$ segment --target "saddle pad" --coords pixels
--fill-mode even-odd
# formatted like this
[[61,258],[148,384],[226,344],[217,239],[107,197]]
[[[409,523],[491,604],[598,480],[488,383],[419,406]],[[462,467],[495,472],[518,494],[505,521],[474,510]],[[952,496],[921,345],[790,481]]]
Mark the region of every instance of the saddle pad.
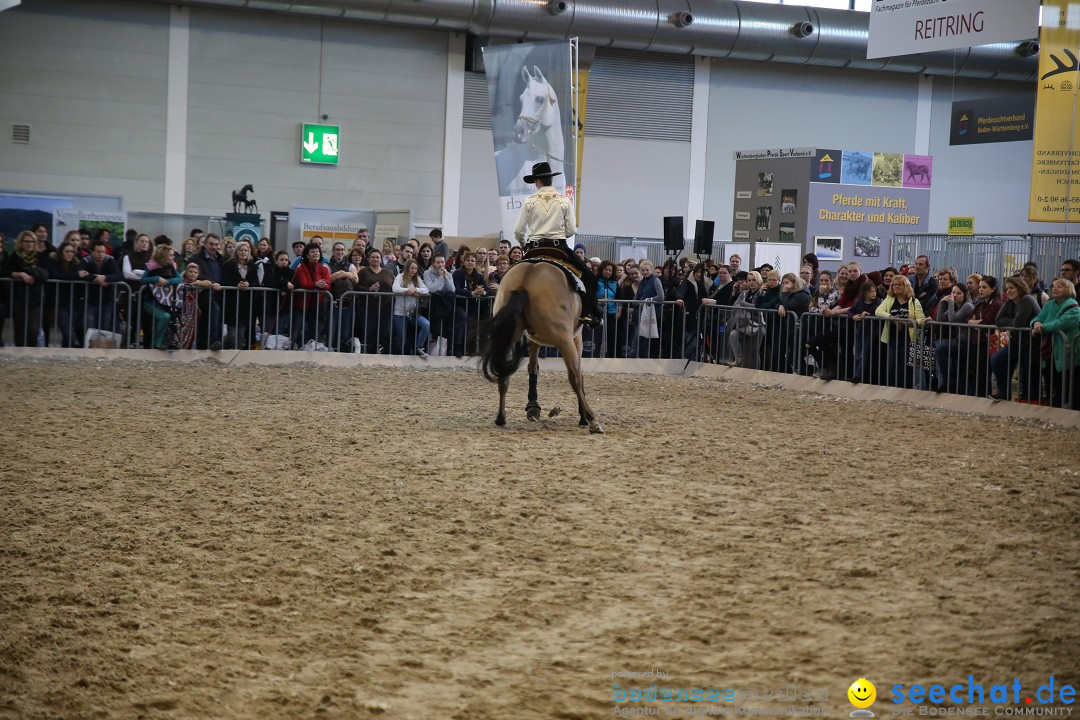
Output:
[[[551,248],[539,248],[530,251],[529,255],[523,258],[520,262],[531,263],[541,263],[553,265],[561,269],[567,277],[568,281],[573,289],[583,293],[587,291],[576,268],[568,262],[561,258],[565,257],[558,250]],[[558,255],[549,255],[541,251],[550,250]]]

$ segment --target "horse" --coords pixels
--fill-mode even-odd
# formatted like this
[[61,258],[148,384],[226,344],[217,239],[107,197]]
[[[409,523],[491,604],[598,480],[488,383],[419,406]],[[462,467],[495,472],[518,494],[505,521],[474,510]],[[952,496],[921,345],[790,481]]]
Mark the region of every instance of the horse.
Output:
[[246,213],[258,212],[257,204],[254,198],[250,198],[243,201],[245,212]]
[[493,316],[485,328],[481,354],[481,368],[487,380],[498,383],[499,407],[495,422],[500,428],[506,424],[505,399],[510,377],[516,372],[522,359],[519,343],[523,333],[528,341],[529,365],[529,388],[526,412],[529,422],[540,418],[541,408],[537,400],[538,360],[540,346],[555,347],[561,355],[567,368],[569,383],[578,398],[579,426],[588,426],[590,433],[599,434],[604,432],[586,400],[581,367],[582,342],[580,317],[581,301],[578,293],[569,286],[565,273],[557,266],[544,262],[522,262],[511,267],[500,282],[493,306]]
[[930,170],[928,166],[924,164],[919,164],[912,161],[907,161],[905,164],[905,169],[907,170],[909,179],[913,182],[915,181],[915,176],[918,175],[921,179],[917,182],[920,184],[925,184],[929,182],[930,176]]
[[247,205],[249,201],[247,195],[250,192],[254,192],[253,186],[250,184],[246,184],[238,191],[233,191],[232,194],[233,212],[239,212],[239,208],[241,204]]
[[[562,172],[565,154],[562,116],[557,96],[538,67],[534,65],[532,74],[527,67],[523,66],[521,73],[526,86],[520,96],[520,111],[514,127],[514,137],[517,143],[522,144],[528,143],[545,157],[554,172]],[[535,139],[539,132],[539,145]]]

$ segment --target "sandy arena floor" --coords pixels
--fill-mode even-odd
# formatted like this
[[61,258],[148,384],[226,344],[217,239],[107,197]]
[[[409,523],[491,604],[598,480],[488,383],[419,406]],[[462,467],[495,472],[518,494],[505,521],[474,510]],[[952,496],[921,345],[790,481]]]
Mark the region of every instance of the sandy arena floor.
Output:
[[11,361],[0,364],[0,718],[412,718],[465,720],[612,717],[612,672],[660,670],[665,685],[828,690],[827,716],[847,718],[846,687],[861,675],[878,683],[878,716],[889,716],[883,700],[893,683],[1021,680],[1025,687],[1080,680],[1080,484],[1076,431],[916,409],[899,404],[846,401],[704,379],[590,375],[587,386],[608,435],[590,436],[580,428],[563,373],[541,378],[542,422],[524,421],[524,374],[512,382],[508,428],[495,429],[496,389],[472,372],[299,367],[277,368]]

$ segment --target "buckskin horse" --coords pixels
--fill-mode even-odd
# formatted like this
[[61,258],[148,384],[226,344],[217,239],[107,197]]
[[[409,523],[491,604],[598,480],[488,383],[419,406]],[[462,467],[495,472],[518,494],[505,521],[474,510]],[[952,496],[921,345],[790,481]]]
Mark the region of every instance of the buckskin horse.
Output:
[[540,416],[541,409],[537,399],[538,355],[541,346],[554,347],[559,351],[566,365],[570,385],[578,397],[579,426],[588,426],[590,433],[604,433],[586,400],[581,367],[582,342],[580,317],[581,301],[577,292],[570,287],[566,274],[557,265],[546,262],[521,262],[511,267],[501,281],[493,306],[493,317],[486,327],[481,355],[481,368],[488,381],[497,382],[499,391],[499,407],[495,422],[500,427],[506,425],[505,400],[510,377],[516,372],[522,359],[519,341],[524,333],[528,341],[529,363],[529,390],[526,411],[528,420],[536,421]]

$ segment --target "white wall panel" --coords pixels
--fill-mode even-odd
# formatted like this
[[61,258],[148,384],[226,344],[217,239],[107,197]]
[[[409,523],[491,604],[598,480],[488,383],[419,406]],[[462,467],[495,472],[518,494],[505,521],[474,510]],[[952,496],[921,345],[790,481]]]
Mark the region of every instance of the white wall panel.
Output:
[[[228,205],[229,191],[249,182],[255,185],[255,197],[263,211],[297,205],[348,207],[370,209],[411,208],[416,223],[439,221],[441,211],[446,61],[445,33],[334,22],[321,27],[317,20],[193,8],[191,16],[191,56],[189,103],[187,204],[189,212],[220,212]],[[319,122],[322,113],[330,115],[327,123],[341,126],[341,161],[338,167],[302,166],[299,161],[299,123]]]
[[[41,192],[114,194],[124,196],[126,210],[161,210],[163,183],[169,7],[165,5],[111,0],[89,3],[66,0],[33,0],[0,16],[0,186]],[[23,145],[10,143],[10,125],[17,122],[31,125],[31,144]]]

